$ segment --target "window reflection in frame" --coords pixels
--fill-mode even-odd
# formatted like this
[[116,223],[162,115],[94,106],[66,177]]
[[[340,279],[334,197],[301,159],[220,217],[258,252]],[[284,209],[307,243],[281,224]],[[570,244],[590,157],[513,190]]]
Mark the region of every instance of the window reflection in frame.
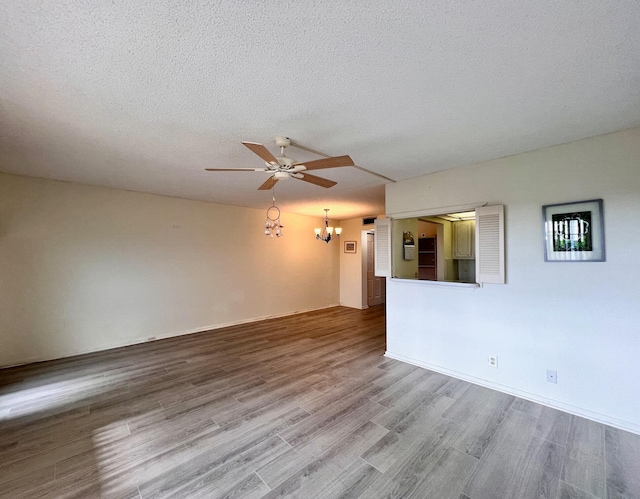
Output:
[[543,206],[544,258],[545,262],[605,262],[605,254],[603,204],[602,199],[596,199],[578,202],[563,203]]

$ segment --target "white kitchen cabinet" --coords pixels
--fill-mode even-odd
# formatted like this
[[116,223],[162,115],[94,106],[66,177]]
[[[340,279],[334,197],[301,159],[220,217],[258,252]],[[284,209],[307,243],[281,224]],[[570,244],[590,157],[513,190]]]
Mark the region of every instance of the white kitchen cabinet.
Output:
[[452,255],[453,259],[475,259],[475,220],[453,222],[452,241]]

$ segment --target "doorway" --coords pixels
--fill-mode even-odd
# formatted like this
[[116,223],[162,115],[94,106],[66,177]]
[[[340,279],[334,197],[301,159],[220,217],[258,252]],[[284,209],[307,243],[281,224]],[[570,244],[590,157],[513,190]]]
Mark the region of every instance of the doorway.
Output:
[[366,232],[366,255],[363,255],[366,261],[366,271],[365,275],[366,285],[366,302],[368,307],[382,304],[386,302],[386,278],[375,276],[375,255],[374,236],[372,232]]

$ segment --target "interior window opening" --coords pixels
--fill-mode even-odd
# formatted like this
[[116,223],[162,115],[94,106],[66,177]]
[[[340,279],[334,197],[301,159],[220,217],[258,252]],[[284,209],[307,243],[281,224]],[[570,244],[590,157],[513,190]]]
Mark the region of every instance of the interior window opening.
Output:
[[476,283],[475,229],[476,212],[468,211],[394,220],[392,226],[392,239],[395,243],[393,254],[393,278],[467,283]]
[[440,209],[422,214],[414,212],[415,218],[401,218],[387,217],[375,221],[375,275],[392,279],[441,282],[447,286],[477,287],[486,284],[505,284],[504,205],[483,203],[472,207],[457,208],[461,211],[435,215]]

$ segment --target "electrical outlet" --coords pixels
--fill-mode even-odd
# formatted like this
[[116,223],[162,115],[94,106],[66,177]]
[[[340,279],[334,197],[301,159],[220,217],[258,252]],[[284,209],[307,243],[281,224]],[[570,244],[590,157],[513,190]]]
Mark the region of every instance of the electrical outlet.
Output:
[[488,361],[490,367],[497,368],[498,366],[498,357],[496,356],[489,356]]
[[547,382],[557,384],[557,371],[553,370],[547,369],[546,374]]

